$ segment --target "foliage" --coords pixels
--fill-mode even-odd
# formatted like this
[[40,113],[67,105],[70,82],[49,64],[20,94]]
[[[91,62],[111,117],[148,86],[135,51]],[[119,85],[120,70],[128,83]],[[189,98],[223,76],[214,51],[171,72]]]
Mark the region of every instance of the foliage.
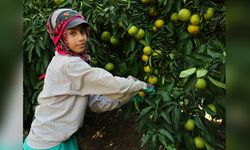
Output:
[[[41,74],[45,73],[46,68],[53,54],[53,47],[45,27],[45,23],[49,15],[55,8],[67,6],[81,12],[86,18],[91,26],[91,35],[89,41],[89,52],[95,62],[93,66],[104,68],[107,63],[111,63],[115,64],[115,68],[110,72],[115,75],[124,76],[131,75],[139,79],[148,82],[149,77],[153,75],[157,77],[156,90],[156,94],[138,98],[134,101],[132,101],[135,105],[139,114],[138,120],[139,124],[138,128],[143,137],[142,145],[147,144],[150,149],[164,148],[167,149],[195,149],[193,138],[199,136],[204,137],[206,149],[216,149],[216,147],[224,148],[216,139],[217,137],[214,129],[219,127],[223,129],[225,126],[225,109],[224,105],[225,87],[225,65],[226,61],[225,36],[225,6],[224,1],[200,0],[152,0],[147,5],[138,0],[78,0],[65,2],[58,6],[52,1],[24,0],[24,56],[25,66],[24,87],[25,99],[24,112],[25,118],[31,117],[33,112],[32,108],[36,103],[36,99],[43,85],[43,81],[38,79]],[[198,34],[192,34],[187,31],[189,21],[185,22],[181,21],[171,21],[170,16],[175,12],[177,12],[183,8],[188,8],[192,14],[196,13],[200,15],[200,30]],[[107,41],[101,40],[101,34],[105,31],[110,32],[112,36],[120,40],[119,45],[114,45]],[[142,39],[129,35],[128,30],[133,26],[145,30],[145,35]],[[151,54],[146,62],[142,61],[143,49],[146,46],[150,46],[155,53]],[[198,78],[206,79],[207,85],[204,90],[199,90],[194,87]],[[184,123],[189,119],[195,119],[195,129],[192,131],[185,130]],[[203,17],[209,7],[214,8],[214,13],[213,17],[207,20]],[[204,115],[207,113],[214,119],[222,118],[222,123],[218,125],[216,122],[207,120]],[[156,19],[162,19],[164,23],[163,27],[159,28],[154,27]],[[216,112],[212,111],[206,106],[209,104],[214,104],[217,110]],[[145,73],[143,67],[150,66],[150,72]]]

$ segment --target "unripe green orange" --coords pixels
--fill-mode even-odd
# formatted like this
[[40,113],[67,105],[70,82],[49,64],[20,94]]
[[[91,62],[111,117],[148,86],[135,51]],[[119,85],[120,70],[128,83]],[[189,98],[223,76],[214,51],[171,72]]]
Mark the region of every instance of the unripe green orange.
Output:
[[176,12],[174,13],[172,13],[170,17],[170,20],[175,22],[179,20],[178,13]]
[[119,45],[120,42],[119,39],[113,36],[110,38],[110,43],[113,45]]
[[143,38],[145,34],[145,31],[143,29],[139,29],[139,30],[135,36],[135,38],[139,40]]
[[205,79],[201,78],[197,79],[197,81],[195,85],[196,89],[202,90],[206,88],[207,84]]
[[178,14],[178,16],[179,20],[184,21],[189,21],[190,17],[191,17],[191,13],[189,9],[184,8],[180,10]]
[[131,26],[128,31],[129,35],[134,36],[137,34],[138,30],[139,29],[135,26]]
[[205,146],[203,138],[199,136],[198,136],[194,138],[194,142],[197,149],[203,149]]
[[186,123],[184,124],[184,128],[189,131],[192,131],[194,129],[195,125],[195,121],[192,119],[188,119]]
[[143,53],[148,56],[152,53],[152,48],[149,46],[145,46],[143,49]]
[[111,37],[111,36],[110,32],[106,31],[102,32],[101,36],[101,40],[105,41],[109,41]]
[[193,25],[199,25],[200,23],[200,18],[199,14],[193,14],[190,19],[190,23]]
[[108,63],[105,65],[105,69],[109,71],[111,71],[115,68],[114,67],[113,63]]
[[161,19],[157,19],[154,24],[157,28],[162,28],[164,25],[164,20]]

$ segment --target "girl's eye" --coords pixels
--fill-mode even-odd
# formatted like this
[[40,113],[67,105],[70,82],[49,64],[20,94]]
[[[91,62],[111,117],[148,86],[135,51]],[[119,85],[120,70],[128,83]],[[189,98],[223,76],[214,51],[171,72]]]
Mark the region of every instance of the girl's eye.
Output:
[[80,34],[85,34],[87,32],[85,31],[87,30],[83,29],[79,31],[82,33]]
[[74,32],[70,32],[70,35],[75,36],[77,34]]

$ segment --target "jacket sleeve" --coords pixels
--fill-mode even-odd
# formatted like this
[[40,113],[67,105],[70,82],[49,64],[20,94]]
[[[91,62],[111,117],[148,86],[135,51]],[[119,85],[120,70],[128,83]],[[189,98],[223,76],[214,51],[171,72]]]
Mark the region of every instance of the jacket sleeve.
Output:
[[114,76],[110,73],[104,69],[91,67],[85,62],[80,60],[76,60],[71,62],[67,64],[65,68],[65,72],[69,81],[70,93],[83,96],[88,95],[103,95],[108,97],[112,99],[122,99],[128,95],[131,97],[133,95],[138,91],[141,89],[146,89],[146,83],[138,80],[135,80],[131,77],[126,78],[115,76]]

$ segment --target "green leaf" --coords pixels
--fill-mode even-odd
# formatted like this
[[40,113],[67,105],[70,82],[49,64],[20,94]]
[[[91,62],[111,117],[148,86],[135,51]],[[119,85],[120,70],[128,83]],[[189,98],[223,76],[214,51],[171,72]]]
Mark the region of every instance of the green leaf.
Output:
[[173,144],[174,142],[174,140],[172,136],[168,131],[164,129],[159,129],[161,130],[157,130],[162,134],[165,135]]
[[205,69],[197,69],[196,75],[198,79],[199,78],[200,78],[206,75],[208,71]]
[[211,82],[212,83],[217,86],[221,88],[226,89],[226,87],[225,83],[220,82],[216,80],[209,76],[208,77],[208,78]]
[[156,147],[157,141],[157,134],[154,134],[152,137],[152,143],[154,147]]
[[144,40],[140,40],[139,42],[143,45],[146,46],[150,45]]
[[168,92],[164,91],[161,91],[161,96],[163,97],[163,101],[171,101],[171,98]]
[[195,116],[194,121],[195,119],[195,124],[196,126],[204,131],[206,131],[206,129],[203,123],[199,117],[197,116]]
[[165,112],[163,111],[162,110],[161,115],[170,125],[171,123],[170,116]]
[[150,140],[152,136],[153,135],[149,133],[149,130],[146,135],[143,137],[143,141],[141,145],[141,147],[145,145],[147,142],[148,144],[149,139]]
[[179,35],[179,40],[183,40],[191,36],[186,32],[181,32],[180,37]]
[[35,51],[38,57],[42,56],[41,55],[40,48],[37,44],[35,47]]
[[192,53],[193,45],[191,40],[188,40],[186,44],[185,45],[185,51],[186,53],[184,54],[189,55]]
[[148,106],[150,107],[147,107],[143,109],[142,110],[140,113],[139,120],[141,118],[146,114],[152,109],[152,106]]
[[180,75],[178,76],[181,78],[187,77],[193,74],[193,72],[194,74],[196,70],[195,66],[194,68],[192,68],[185,70],[181,71]]
[[204,143],[207,150],[214,150],[214,149],[209,143],[204,140]]
[[196,150],[194,140],[193,139],[189,134],[185,133],[184,136],[184,140],[187,150]]
[[173,117],[174,121],[174,126],[177,131],[179,128],[180,122],[180,118],[181,112],[179,108],[175,107],[174,112],[174,119]]
[[158,138],[161,144],[162,143],[163,144],[165,148],[167,148],[167,144],[168,146],[167,141],[167,140],[165,136],[162,134],[158,134]]

